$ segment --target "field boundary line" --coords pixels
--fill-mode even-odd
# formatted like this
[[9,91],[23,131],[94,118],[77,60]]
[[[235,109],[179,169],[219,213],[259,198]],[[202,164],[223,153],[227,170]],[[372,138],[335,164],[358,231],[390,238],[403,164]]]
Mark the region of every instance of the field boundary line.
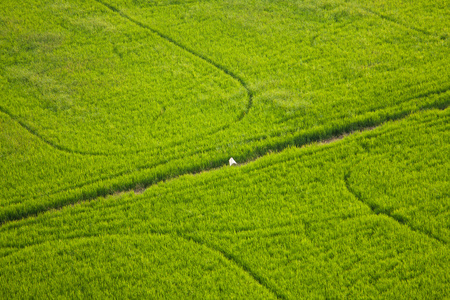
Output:
[[286,296],[278,291],[273,287],[263,278],[253,271],[251,269],[248,265],[244,263],[233,255],[217,247],[204,242],[199,239],[192,236],[187,236],[178,232],[175,232],[176,236],[199,245],[207,248],[214,252],[218,253],[225,258],[225,259],[233,264],[247,274],[256,281],[259,285],[263,287],[276,297],[278,299],[288,299]]
[[[19,221],[34,217],[52,210],[60,210],[68,206],[103,198],[114,195],[118,193],[127,193],[135,191],[135,187],[130,188],[111,190],[103,194],[99,194],[93,197],[83,197],[73,196],[67,197],[65,201],[61,204],[45,204],[46,209],[38,210],[2,220],[0,218],[0,227],[11,222]],[[306,144],[293,146],[298,148],[308,146],[317,145],[322,147],[313,153],[321,152],[325,150],[324,146],[332,145],[355,133],[359,132],[360,133],[373,131],[384,124],[384,122],[377,125],[359,129],[348,132],[343,132],[341,135],[323,139],[313,140]],[[126,170],[117,173],[112,176],[108,176],[100,179],[92,180],[85,184],[79,184],[56,191],[52,193],[47,193],[41,194],[32,198],[34,199],[45,196],[49,197],[55,195],[75,189],[79,189],[108,179],[113,179],[132,174],[135,172]],[[142,187],[142,192],[161,182],[165,182],[176,179],[182,176],[190,175],[194,176],[206,172],[211,172],[223,168],[223,166],[215,167],[184,172],[174,176],[170,176],[159,178],[151,183]],[[238,166],[244,166],[255,161],[264,156],[258,156],[258,157],[241,162]],[[163,165],[161,162],[157,164],[149,165],[139,168],[138,172],[147,169]],[[262,170],[268,168],[273,165],[268,165],[257,169]],[[280,150],[274,150],[273,152],[277,153],[282,151],[287,148],[285,147]],[[135,186],[139,185],[138,182]]]
[[440,36],[436,33],[430,32],[424,29],[419,28],[414,26],[403,23],[399,21],[394,18],[370,9],[364,6],[359,5],[355,3],[348,3],[348,5],[352,6],[355,8],[360,9],[368,13],[376,16],[382,19],[395,24],[401,27],[424,34],[428,36]]
[[447,242],[443,239],[431,233],[428,233],[417,228],[416,228],[401,218],[392,215],[390,211],[382,208],[378,205],[369,203],[363,199],[360,194],[353,189],[350,184],[349,179],[351,175],[351,171],[347,171],[344,175],[344,181],[346,189],[359,201],[368,206],[372,211],[376,215],[383,215],[393,220],[398,224],[406,226],[412,231],[419,234],[424,235],[444,245],[447,245]]
[[[46,204],[44,209],[38,209],[34,211],[18,215],[11,216],[6,219],[0,219],[0,227],[8,223],[25,219],[56,209],[61,209],[67,206],[82,202],[87,202],[104,197],[110,196],[122,192],[124,193],[133,191],[137,185],[143,184],[142,188],[144,191],[154,185],[181,177],[187,175],[196,175],[204,172],[208,172],[223,168],[224,161],[220,159],[209,162],[214,166],[203,169],[199,166],[194,166],[175,175],[163,176],[152,179],[150,184],[141,182],[136,182],[131,184],[124,188],[115,189],[107,187],[95,190],[95,196],[90,196],[78,195],[63,198],[62,205],[57,203],[50,204]],[[449,108],[450,102],[438,103],[434,105],[427,105],[423,106],[416,111],[403,112],[384,118],[378,122],[366,124],[368,126],[357,126],[350,130],[346,128],[337,132],[333,135],[328,135],[320,139],[320,137],[301,142],[294,138],[293,144],[288,143],[280,148],[278,143],[272,144],[264,149],[268,150],[264,153],[279,153],[290,146],[298,148],[311,145],[318,145],[324,147],[332,145],[357,132],[371,132],[379,128],[387,122],[394,122],[405,118],[419,111],[436,109],[443,110]],[[78,184],[74,186],[64,188],[55,192],[41,194],[40,196],[51,196],[63,192],[84,187],[106,180],[111,180],[159,166],[166,164],[164,163],[157,163],[139,167],[138,170],[123,170],[111,176],[101,179],[91,180],[86,184]],[[256,157],[252,157],[240,163],[239,166],[243,166],[264,156],[265,155],[257,155]],[[174,160],[180,160],[175,157]]]
[[102,0],[92,0],[104,6],[110,10],[116,13],[123,18],[129,21],[142,28],[150,31],[165,40],[183,50],[200,59],[231,77],[238,82],[245,90],[247,94],[248,100],[246,109],[241,113],[236,121],[241,121],[249,112],[253,104],[253,92],[247,85],[243,78],[238,75],[234,73],[224,66],[188,47],[175,40],[169,36],[151,27],[128,15],[116,7]]
[[1,105],[0,108],[0,112],[1,112],[9,116],[9,117],[32,135],[36,137],[46,144],[55,149],[59,151],[64,152],[70,154],[89,155],[92,156],[107,156],[108,154],[97,152],[82,151],[70,149],[55,143],[49,140],[43,136],[41,135],[35,130],[33,128],[22,121],[16,116],[3,107]]
[[[242,78],[223,66],[217,63],[211,59],[187,47],[176,41],[167,35],[131,17],[115,7],[107,3],[103,0],[93,0],[140,27],[150,31],[169,42],[220,70],[234,79],[245,89],[248,97],[248,101],[246,109],[240,114],[236,121],[241,121],[250,110],[253,104],[253,91],[249,89],[246,83]],[[113,153],[85,151],[72,149],[55,143],[41,135],[35,130],[6,109],[0,106],[0,112],[7,114],[7,115],[30,133],[41,140],[48,145],[57,150],[70,154],[98,156],[104,156],[119,155],[129,153],[129,151],[111,152]],[[405,24],[400,22],[395,19],[354,3],[348,3],[348,5],[362,10],[403,27],[429,35],[437,35],[428,31]],[[431,94],[440,94],[450,90],[448,88],[437,91],[431,91],[424,95],[421,95],[415,98],[425,97]],[[231,124],[227,124],[213,131],[209,134],[214,134],[228,128]],[[134,152],[139,153],[147,151],[149,149],[135,150]],[[174,144],[178,144],[183,143],[183,141],[180,141]]]
[[[142,28],[150,31],[172,44],[198,58],[226,74],[238,82],[245,90],[248,101],[245,110],[241,112],[235,122],[241,121],[249,112],[253,104],[253,93],[242,78],[223,66],[217,63],[211,59],[185,46],[159,31],[129,16],[115,7],[101,0],[93,0],[102,5],[138,26]],[[41,135],[35,130],[6,109],[0,106],[0,112],[7,114],[7,115],[30,133],[41,140],[48,145],[55,149],[66,153],[83,155],[100,156],[120,155],[130,152],[128,151],[123,151],[110,153],[75,150],[55,143]],[[231,124],[227,124],[217,128],[207,135],[215,134],[228,128]],[[147,151],[147,149],[137,150],[139,153]],[[180,141],[175,144],[180,144],[185,141]]]
[[[264,279],[253,271],[244,263],[231,254],[219,248],[202,241],[201,239],[186,235],[176,230],[172,231],[163,231],[151,230],[145,234],[156,236],[164,236],[172,238],[179,238],[189,243],[193,243],[198,246],[203,247],[214,253],[225,260],[227,262],[249,276],[260,286],[268,291],[278,299],[289,299],[284,295],[277,291],[267,283],[265,279]],[[52,242],[64,240],[70,240],[93,239],[100,237],[97,233],[93,235],[79,236],[68,236],[54,240],[37,242],[19,247],[11,247],[11,252],[6,254],[7,255],[0,256],[0,259],[3,259],[18,252],[30,247],[36,247],[48,242]],[[124,233],[114,233],[116,234],[107,233],[106,236],[113,237],[120,237],[124,235]],[[145,233],[140,234],[136,233],[131,235],[126,235],[128,237],[141,236]]]

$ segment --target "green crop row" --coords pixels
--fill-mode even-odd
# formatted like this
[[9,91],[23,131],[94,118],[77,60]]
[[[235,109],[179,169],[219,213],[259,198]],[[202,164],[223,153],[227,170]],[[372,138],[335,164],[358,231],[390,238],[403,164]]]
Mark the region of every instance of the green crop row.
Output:
[[[41,136],[54,144],[76,152],[112,154],[146,150],[194,139],[234,122],[246,107],[246,92],[237,82],[219,70],[195,57],[187,55],[184,51],[153,34],[107,11],[95,2],[79,4],[68,1],[62,6],[50,1],[41,1],[39,8],[32,6],[19,7],[12,1],[2,8],[9,20],[2,46],[2,108],[15,116]],[[26,17],[20,18],[19,11]]]
[[25,1],[20,7],[8,0],[0,9],[2,27],[0,38],[0,108],[1,146],[0,177],[4,179],[0,187],[0,222],[19,218],[51,208],[141,186],[145,186],[182,174],[223,166],[230,156],[244,162],[268,152],[304,144],[402,117],[424,108],[447,107],[449,103],[448,41],[444,36],[447,29],[437,27],[441,12],[419,1],[409,6],[407,22],[413,23],[411,13],[416,11],[422,31],[394,22],[404,11],[391,12],[374,5],[372,13],[355,1],[199,1],[180,2],[176,5],[171,2],[101,1],[43,1]]
[[450,109],[417,113],[401,121],[390,122],[372,131],[354,134],[334,143],[318,143],[300,148],[294,147],[270,154],[248,164],[184,176],[154,185],[142,192],[130,192],[62,208],[19,221],[9,222],[0,226],[0,297],[121,297],[216,298],[224,297],[297,299],[302,298],[385,298],[406,299],[417,298],[440,299],[449,297],[450,251],[449,213]]

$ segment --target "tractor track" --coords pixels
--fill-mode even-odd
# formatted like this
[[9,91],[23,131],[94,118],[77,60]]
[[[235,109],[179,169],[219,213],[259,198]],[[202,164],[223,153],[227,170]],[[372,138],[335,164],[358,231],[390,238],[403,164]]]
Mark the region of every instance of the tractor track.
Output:
[[[63,198],[64,200],[57,203],[46,203],[43,207],[17,215],[8,211],[4,211],[4,218],[0,219],[0,227],[10,222],[17,221],[38,215],[53,209],[60,209],[71,204],[81,202],[87,202],[102,197],[122,192],[129,192],[135,190],[137,184],[144,190],[158,183],[177,178],[189,174],[194,175],[203,172],[208,172],[223,167],[224,161],[220,156],[217,160],[209,162],[210,167],[203,168],[197,165],[188,167],[175,174],[157,177],[150,179],[149,183],[128,183],[119,189],[111,187],[102,188],[94,192],[90,191],[96,196],[83,196],[83,192],[70,197]],[[270,143],[262,149],[255,148],[255,152],[249,155],[250,158],[245,161],[240,162],[240,166],[254,161],[261,157],[260,152],[279,152],[289,146],[301,147],[315,143],[322,144],[332,144],[340,141],[351,134],[357,132],[367,132],[372,131],[378,128],[388,121],[397,121],[405,118],[413,113],[404,111],[382,119],[375,123],[369,122],[364,125],[364,121],[359,122],[332,134],[333,135],[320,136],[316,134],[304,134],[286,141],[284,140],[278,142]],[[151,168],[155,168],[166,164],[163,160],[157,162],[143,165],[131,170],[123,170],[111,175],[81,183],[74,186],[64,188],[48,193],[38,195],[34,198],[52,196],[75,189],[79,189],[106,180],[112,180]],[[421,110],[436,109],[446,110],[450,103],[423,106]],[[194,151],[187,154],[192,155],[212,150],[215,146],[212,147]],[[172,157],[169,159],[179,161],[181,157]],[[325,151],[327,148],[323,148],[319,151]]]
[[382,207],[374,203],[371,203],[365,199],[356,191],[352,188],[349,179],[352,173],[348,171],[348,172],[344,174],[344,178],[345,186],[349,193],[350,193],[359,201],[370,208],[375,215],[383,215],[389,218],[399,224],[408,227],[412,231],[419,234],[427,236],[427,237],[436,241],[444,245],[447,245],[447,242],[441,238],[431,233],[426,232],[415,227],[410,224],[402,219],[392,214],[390,210]]
[[41,135],[34,129],[33,128],[22,121],[17,117],[6,109],[0,106],[0,112],[1,112],[7,115],[13,120],[26,130],[32,135],[36,137],[46,144],[55,149],[62,152],[72,154],[86,155],[95,156],[105,156],[108,155],[100,152],[96,152],[82,151],[70,149],[68,148],[55,143]]
[[[248,87],[244,79],[234,73],[224,66],[217,63],[211,59],[185,46],[159,31],[129,16],[117,8],[101,0],[92,0],[102,5],[118,15],[140,27],[153,33],[170,43],[194,56],[226,74],[239,83],[245,90],[248,99],[246,107],[238,116],[235,122],[241,121],[249,112],[253,104],[253,92]],[[39,132],[22,121],[16,116],[6,109],[0,106],[0,112],[3,112],[34,136],[41,140],[46,144],[59,151],[71,154],[98,156],[106,156],[123,155],[129,153],[129,151],[109,152],[100,152],[76,150],[58,144],[38,133]],[[230,124],[226,124],[217,128],[215,128],[206,133],[207,136],[213,135],[229,128]],[[143,149],[132,152],[136,153],[141,153],[149,150],[147,149]],[[182,143],[186,141],[177,141],[175,145]]]
[[[242,273],[247,275],[258,285],[267,291],[278,299],[288,299],[284,294],[279,291],[262,276],[253,271],[246,263],[239,259],[234,255],[197,237],[187,235],[178,231],[166,231],[150,230],[146,235],[165,236],[171,238],[178,238],[185,241],[185,242],[194,244],[199,247],[206,248],[211,254],[221,258],[225,263],[238,269]],[[69,241],[84,239],[92,239],[99,238],[99,235],[88,235],[84,236],[75,236],[59,238],[50,242],[59,241]],[[45,242],[34,242],[36,243],[29,244],[23,247],[16,248],[6,255],[0,257],[3,259],[24,249],[39,246]],[[113,237],[115,236],[120,237],[125,234],[113,234],[107,233],[101,235],[101,239],[106,236]],[[127,237],[140,236],[144,234],[138,234],[128,235],[127,233]]]
[[[339,141],[347,135],[356,131],[370,131],[375,129],[387,121],[393,121],[403,119],[412,113],[409,111],[401,111],[392,113],[379,120],[372,123],[365,120],[356,121],[345,128],[326,136],[319,136],[315,133],[298,135],[289,140],[271,143],[264,148],[255,150],[254,157],[241,164],[241,165],[253,161],[259,157],[258,153],[267,150],[278,152],[290,145],[298,147],[316,142],[327,143],[331,143]],[[140,27],[150,31],[174,45],[220,70],[234,79],[245,89],[248,97],[248,102],[246,110],[242,112],[237,121],[242,120],[252,107],[253,92],[247,86],[244,80],[240,77],[219,64],[174,40],[168,36],[156,30],[129,16],[117,8],[101,0],[93,0],[117,14]],[[25,213],[22,215],[0,220],[0,226],[10,222],[24,219],[41,214],[52,209],[58,209],[80,201],[84,202],[116,193],[131,191],[134,189],[128,185],[125,188],[119,189],[113,192],[106,188],[96,196],[87,198],[76,196],[67,199],[61,204],[47,204],[45,209],[38,209],[37,211]],[[110,180],[124,176],[147,169],[157,167],[165,164],[164,160],[158,162],[144,165],[132,170],[123,170],[111,175],[81,183],[74,186],[63,188],[48,194],[41,194],[35,197],[50,196],[97,183],[106,180]],[[108,154],[104,153],[77,151],[56,144],[42,136],[32,128],[8,111],[0,106],[0,110],[11,118],[30,133],[38,138],[48,145],[60,151],[72,154],[105,156],[118,154],[114,153]],[[157,183],[189,174],[195,174],[216,169],[223,165],[223,161],[220,159],[211,163],[212,167],[202,169],[198,166],[194,166],[189,170],[182,171],[178,174],[156,178],[149,184],[145,184],[143,188],[146,189]],[[428,92],[413,98],[421,98],[445,93],[449,91],[450,86],[439,90]],[[421,109],[446,109],[450,103],[448,101],[443,104],[430,104],[422,107]],[[212,149],[216,146],[188,153],[188,155],[192,155],[202,152],[206,152]],[[214,134],[220,131],[227,129],[230,125],[225,125],[209,134]],[[246,142],[260,139],[261,137],[256,137]],[[294,134],[296,130],[290,130],[288,133]],[[180,159],[180,157],[173,157],[170,159]],[[132,153],[143,152],[138,150]],[[271,137],[276,137],[276,132]],[[183,141],[181,141],[174,144],[179,144]],[[348,185],[347,189],[351,192]]]
[[248,100],[246,109],[241,113],[236,121],[241,121],[249,112],[252,107],[253,103],[253,92],[247,85],[243,78],[233,72],[224,66],[218,63],[194,50],[184,45],[165,34],[151,27],[128,15],[116,7],[112,5],[101,0],[92,0],[98,3],[103,5],[123,18],[129,21],[142,28],[152,32],[161,38],[183,50],[207,63],[231,77],[238,82],[245,90],[247,94]]

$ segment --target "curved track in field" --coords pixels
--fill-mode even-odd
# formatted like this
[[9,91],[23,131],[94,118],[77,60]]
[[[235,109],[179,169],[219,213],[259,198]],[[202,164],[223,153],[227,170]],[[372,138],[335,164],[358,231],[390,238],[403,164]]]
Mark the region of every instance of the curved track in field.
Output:
[[238,82],[246,91],[248,99],[247,106],[245,110],[241,113],[236,121],[242,120],[245,115],[249,112],[252,106],[253,102],[253,93],[248,87],[244,79],[239,76],[224,66],[218,63],[194,50],[176,41],[170,37],[163,33],[137,20],[126,14],[122,11],[116,7],[101,0],[93,0],[101,4],[122,17],[142,28],[150,31],[155,34],[161,38],[178,47],[218,69],[224,73],[231,77]]
[[287,297],[276,289],[276,288],[270,285],[263,277],[251,270],[249,266],[237,258],[233,254],[225,252],[225,251],[217,247],[211,245],[199,239],[196,239],[192,237],[188,237],[177,233],[177,236],[182,238],[187,241],[190,241],[199,245],[199,246],[203,246],[214,252],[218,253],[231,263],[255,280],[260,286],[267,290],[277,298],[280,299],[287,299]]
[[[235,122],[241,121],[250,110],[253,104],[253,92],[248,86],[244,79],[224,66],[173,39],[169,36],[151,27],[128,15],[116,7],[102,0],[93,0],[96,2],[125,19],[144,29],[149,31],[155,34],[161,38],[192,55],[226,74],[236,81],[245,89],[248,100],[245,110],[240,113]],[[124,151],[107,153],[103,152],[87,151],[72,149],[56,143],[48,139],[33,128],[21,120],[6,109],[0,106],[0,112],[7,114],[7,115],[30,133],[40,139],[46,144],[59,151],[72,154],[98,156],[121,155],[129,153],[129,151]],[[432,35],[432,33],[422,29],[406,24],[377,12],[369,9],[367,7],[354,4],[348,4],[367,13],[372,14],[380,18],[393,23],[404,28],[428,35]],[[227,124],[206,133],[207,136],[212,135],[227,129],[231,124]],[[132,152],[138,153],[149,150],[147,149],[140,149]],[[431,92],[431,94],[436,93],[441,93],[449,90],[447,88],[442,91]],[[179,141],[174,144],[175,145],[182,143],[184,141]],[[288,132],[294,131],[293,129]]]
[[[204,241],[201,239],[188,236],[176,231],[172,232],[158,231],[152,230],[147,234],[151,235],[164,236],[171,239],[175,239],[178,238],[185,241],[185,242],[194,244],[198,247],[202,247],[208,250],[213,255],[217,257],[221,257],[226,264],[230,266],[233,266],[239,270],[243,274],[247,274],[255,283],[278,299],[287,299],[287,297],[266,281],[263,277],[256,273],[245,263],[232,254],[225,251]],[[59,241],[64,240],[95,239],[99,236],[93,235],[88,235],[86,236],[79,236],[58,238]],[[4,258],[14,253],[19,252],[25,248],[19,248],[15,251],[12,251],[0,258]],[[43,242],[38,242],[27,245],[26,248],[38,246],[43,244]],[[107,236],[109,237],[116,236],[120,237],[123,234],[113,234],[107,233],[101,236],[103,237]]]
[[[348,135],[356,131],[370,131],[375,129],[387,121],[395,121],[400,120],[414,113],[403,111],[386,117],[386,118],[373,123],[369,123],[364,126],[364,122],[360,123],[351,124],[334,135],[323,137],[313,135],[307,137],[307,139],[293,139],[293,145],[299,147],[316,142],[324,144],[333,143],[339,141]],[[5,219],[0,219],[0,226],[12,221],[17,221],[38,215],[52,209],[59,209],[68,205],[68,203],[75,203],[81,201],[87,201],[121,192],[133,191],[137,185],[135,182],[125,185],[120,188],[100,190],[93,196],[83,197],[79,198],[79,194],[70,198],[65,197],[62,204],[54,203],[46,203],[45,208],[41,207],[18,215],[12,211],[10,216]],[[34,198],[55,196],[60,193],[66,192],[72,189],[76,189],[95,184],[102,181],[118,178],[137,172],[159,166],[165,163],[159,162],[152,162],[142,165],[136,169],[130,170],[123,170],[111,175],[87,181],[71,186],[55,190],[49,193],[37,194]],[[216,160],[210,161],[211,167],[202,168],[198,166],[182,170],[176,174],[166,175],[156,178],[150,183],[144,184],[141,188],[146,189],[155,184],[187,174],[195,174],[200,172],[209,171],[223,166],[224,162],[220,157]],[[449,107],[450,103],[448,101],[442,104],[430,105],[421,106],[420,110],[435,109],[439,109],[443,110]],[[273,144],[272,147],[267,148],[277,152],[286,147],[286,144],[282,142],[281,144]],[[239,163],[242,165],[254,161],[259,155],[255,157]],[[200,151],[206,151],[211,149],[205,149],[201,150],[197,150],[187,153],[192,156]],[[177,157],[170,157],[176,160]]]
[[[150,27],[127,15],[114,6],[100,0],[93,0],[96,2],[108,8],[108,9],[138,26],[151,32],[170,43],[207,63],[217,69],[218,69],[239,83],[239,85],[245,89],[248,100],[245,110],[241,112],[235,121],[238,122],[242,120],[249,112],[253,103],[253,92],[248,87],[246,83],[242,78],[225,67],[206,57],[197,52],[196,51],[185,46],[159,31]],[[0,106],[0,111],[7,115],[30,133],[41,140],[46,144],[59,151],[71,154],[98,156],[119,155],[128,153],[128,151],[124,152],[118,152],[110,153],[89,151],[75,150],[56,143],[39,134],[36,130],[22,121],[16,116],[10,112],[5,108]],[[211,135],[226,129],[230,126],[230,123],[207,133],[207,135]],[[134,152],[139,152],[146,151],[146,149],[142,150],[137,150]]]
[[410,24],[404,23],[394,18],[384,14],[375,11],[370,9],[365,6],[361,5],[358,5],[354,3],[349,3],[349,5],[361,10],[365,11],[365,12],[376,16],[391,23],[404,28],[429,36],[435,35],[435,33],[433,33],[424,29],[415,26]]
[[366,205],[371,209],[374,214],[378,215],[382,215],[386,216],[400,224],[408,227],[412,231],[424,235],[445,245],[447,244],[445,240],[431,233],[426,232],[415,227],[410,224],[402,219],[392,214],[388,209],[384,209],[376,204],[370,203],[366,200],[357,192],[351,187],[349,180],[351,173],[347,172],[344,176],[344,180],[345,186],[349,193],[353,195],[357,200]]
[[0,112],[1,112],[7,115],[13,120],[18,123],[21,127],[28,131],[31,134],[39,139],[43,142],[56,150],[71,154],[89,155],[94,156],[105,156],[108,155],[100,152],[96,152],[82,151],[70,149],[68,148],[55,143],[41,135],[35,130],[31,127],[22,121],[16,116],[11,113],[6,109],[0,106]]
[[[196,57],[225,73],[239,83],[246,91],[248,98],[247,108],[240,114],[236,121],[242,120],[252,107],[253,92],[247,86],[243,79],[223,66],[172,39],[168,36],[129,16],[117,8],[101,0],[94,0],[94,1],[110,10],[114,13],[142,28],[143,28],[155,34],[170,43],[182,49],[191,55]],[[331,139],[355,130],[370,129],[380,125],[385,121],[390,120],[399,120],[409,115],[411,111],[400,111],[386,116],[385,119],[379,120],[372,123],[368,123],[364,120],[349,124],[344,128],[342,128],[332,136],[322,137],[314,135],[308,136],[304,139],[299,139],[295,138],[291,141],[296,146],[300,146],[314,142],[327,142],[327,139]],[[75,150],[59,145],[39,134],[38,132],[5,109],[0,106],[0,112],[4,113],[10,117],[22,127],[48,145],[57,150],[71,154],[104,156],[120,154],[124,154],[126,152],[113,153],[95,152],[91,152]],[[78,188],[106,180],[119,177],[133,173],[133,172],[153,168],[164,163],[159,161],[144,164],[132,170],[121,170],[114,174],[105,177],[94,179],[68,187],[63,188],[52,192],[48,194],[45,193],[35,196],[40,197],[54,195],[74,188]],[[210,167],[203,168],[196,166],[187,170],[183,170],[173,175],[167,175],[153,181],[150,185],[188,173],[194,174],[200,171],[207,171],[224,164],[223,160],[218,159],[212,162]],[[22,219],[39,213],[45,211],[50,208],[59,208],[66,205],[58,205],[54,204],[44,210],[33,211],[20,216],[16,216],[11,219],[0,221],[0,226],[9,221]],[[429,96],[434,94],[438,95],[449,91],[450,87],[447,87],[418,96],[419,98]],[[266,149],[282,149],[291,144],[284,141],[283,142],[272,144]],[[443,109],[447,107],[450,103],[446,102],[442,105],[424,105],[420,109],[438,108]],[[211,135],[226,129],[230,126],[225,125],[206,134]],[[207,151],[212,148],[205,148],[201,150],[194,150],[185,154],[193,155],[201,151]],[[118,192],[131,190],[134,188],[128,185],[113,192]],[[99,196],[104,196],[114,193],[110,191],[108,192],[101,192]],[[259,135],[248,141],[261,139]],[[291,133],[296,132],[292,129],[284,132]],[[82,201],[88,201],[93,198],[83,198]],[[179,159],[180,157],[171,156],[170,159]],[[178,142],[167,146],[172,146],[182,142]],[[135,153],[147,150],[132,151]],[[256,156],[259,156],[256,149],[255,151]],[[147,183],[144,188],[149,187]]]

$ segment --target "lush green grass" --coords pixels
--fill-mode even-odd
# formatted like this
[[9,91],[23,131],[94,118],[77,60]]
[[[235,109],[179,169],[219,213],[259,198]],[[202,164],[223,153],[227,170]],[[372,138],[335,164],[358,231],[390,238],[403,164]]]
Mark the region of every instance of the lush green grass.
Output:
[[234,297],[241,298],[414,298],[441,299],[449,297],[450,272],[449,225],[449,171],[450,109],[416,114],[402,121],[388,123],[374,131],[351,135],[340,141],[329,144],[316,144],[301,148],[290,148],[238,167],[229,167],[194,175],[187,175],[152,186],[142,194],[125,193],[48,212],[35,217],[5,224],[0,228],[1,270],[0,291],[2,298],[25,296],[129,297],[204,298]]
[[[10,20],[3,48],[2,64],[5,81],[3,87],[6,93],[2,107],[49,141],[64,148],[85,153],[101,153],[112,154],[152,149],[162,145],[166,147],[183,140],[195,139],[235,121],[246,106],[246,95],[237,82],[216,68],[186,53],[178,47],[108,11],[95,2],[56,4],[52,1],[42,2],[39,7],[17,7],[13,1],[9,7],[3,7],[11,17],[15,17],[18,25]],[[18,10],[27,16],[17,21]]]
[[447,107],[449,102],[449,70],[448,19],[441,16],[449,13],[443,0],[431,5],[422,0],[404,6],[401,1],[372,4],[355,1],[191,1],[175,3],[171,1],[144,2],[128,1],[44,1],[30,1],[21,5],[8,1],[1,6],[0,67],[2,154],[0,177],[5,179],[0,188],[0,220],[16,219],[37,212],[116,191],[147,185],[178,175],[224,165],[230,156],[245,161],[272,150],[279,150],[291,145],[297,145],[402,117],[413,111],[431,107]]
[[[272,298],[291,299],[328,298],[441,299],[450,297],[450,193],[450,88],[449,7],[445,1],[278,0],[274,1],[83,0],[27,1],[4,1],[0,7],[0,247],[0,298],[15,298]],[[381,127],[331,142],[324,140],[377,124]],[[242,165],[227,167],[231,155]]]

